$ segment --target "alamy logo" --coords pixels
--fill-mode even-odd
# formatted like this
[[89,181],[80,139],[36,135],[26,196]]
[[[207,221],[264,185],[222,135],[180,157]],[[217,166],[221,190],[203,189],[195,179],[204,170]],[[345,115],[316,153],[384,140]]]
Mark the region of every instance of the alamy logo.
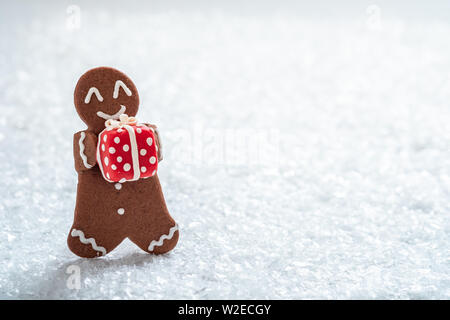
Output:
[[69,265],[66,270],[66,274],[69,274],[69,277],[67,278],[66,285],[68,289],[75,290],[79,290],[81,287],[81,270],[79,266],[77,265]]
[[66,28],[71,31],[74,30],[80,29],[81,25],[81,10],[79,6],[75,5],[71,5],[67,7],[66,12],[67,15],[66,20]]
[[366,21],[367,28],[372,31],[382,30],[381,29],[381,10],[379,6],[375,5],[369,5],[366,9],[367,18]]

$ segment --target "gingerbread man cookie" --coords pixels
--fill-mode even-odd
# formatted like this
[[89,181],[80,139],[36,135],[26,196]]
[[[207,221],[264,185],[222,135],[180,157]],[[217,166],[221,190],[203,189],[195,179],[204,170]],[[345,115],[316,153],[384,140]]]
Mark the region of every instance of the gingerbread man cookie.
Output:
[[68,245],[71,251],[81,257],[91,258],[107,254],[127,238],[148,253],[159,254],[166,253],[176,246],[179,235],[178,226],[168,212],[156,171],[158,162],[162,160],[162,155],[158,132],[155,125],[139,124],[135,118],[139,105],[139,97],[136,87],[126,75],[115,69],[107,67],[100,67],[90,70],[82,75],[75,88],[74,101],[76,109],[80,117],[87,125],[89,129],[75,133],[73,142],[74,150],[75,168],[78,174],[78,182],[74,221],[68,236]]

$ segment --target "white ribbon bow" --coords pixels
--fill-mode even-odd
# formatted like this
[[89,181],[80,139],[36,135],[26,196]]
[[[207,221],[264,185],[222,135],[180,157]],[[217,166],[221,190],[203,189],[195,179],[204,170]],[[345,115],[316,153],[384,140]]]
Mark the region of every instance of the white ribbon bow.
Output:
[[106,121],[105,122],[105,127],[109,129],[113,129],[120,128],[126,125],[136,125],[137,123],[137,119],[134,117],[130,117],[126,114],[122,114],[119,118],[119,121],[111,119],[109,119]]

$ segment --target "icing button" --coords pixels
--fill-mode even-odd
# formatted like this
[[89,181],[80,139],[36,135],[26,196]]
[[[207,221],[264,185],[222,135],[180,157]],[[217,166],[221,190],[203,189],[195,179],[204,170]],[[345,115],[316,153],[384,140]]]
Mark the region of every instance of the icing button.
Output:
[[119,215],[123,215],[125,212],[126,211],[122,208],[119,208],[117,211],[117,212]]

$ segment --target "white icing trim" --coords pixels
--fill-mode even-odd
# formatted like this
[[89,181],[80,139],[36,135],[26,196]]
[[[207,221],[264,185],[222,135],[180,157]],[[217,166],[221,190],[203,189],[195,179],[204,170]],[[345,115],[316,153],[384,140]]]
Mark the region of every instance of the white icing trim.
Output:
[[94,250],[102,253],[102,255],[106,255],[107,252],[105,248],[100,246],[97,246],[96,242],[94,238],[90,238],[86,239],[84,234],[83,231],[75,229],[73,229],[71,233],[71,236],[74,237],[79,237],[81,243],[82,242],[84,244],[91,244],[91,245]]
[[122,87],[125,92],[128,95],[126,96],[131,96],[132,94],[131,90],[125,85],[123,81],[119,80],[117,80],[115,84],[113,95],[113,98],[116,99],[118,98],[119,92],[119,88]]
[[86,105],[87,104],[90,103],[91,98],[92,94],[95,94],[97,98],[100,102],[103,102],[103,98],[100,93],[98,89],[95,87],[91,87],[88,92],[86,96],[84,101]]
[[94,167],[87,162],[87,157],[84,153],[85,147],[83,142],[86,136],[85,132],[81,132],[79,142],[79,149],[80,156],[82,160],[85,167],[89,169]]
[[126,112],[126,107],[123,105],[122,104],[120,110],[116,113],[112,115],[107,114],[101,111],[98,111],[96,115],[106,120],[114,119],[113,120],[119,119],[120,115],[124,114],[125,110]]
[[140,177],[140,172],[139,157],[137,145],[136,136],[134,130],[131,126],[127,125],[124,125],[124,127],[128,132],[130,140],[131,151],[133,168],[134,172],[133,173],[133,177],[132,181],[138,180]]
[[168,240],[172,239],[173,236],[176,231],[179,230],[177,224],[175,224],[175,226],[171,228],[170,229],[168,234],[164,234],[160,237],[158,241],[155,240],[151,241],[150,245],[149,245],[148,249],[150,252],[153,251],[155,246],[162,246],[164,241],[164,240]]

